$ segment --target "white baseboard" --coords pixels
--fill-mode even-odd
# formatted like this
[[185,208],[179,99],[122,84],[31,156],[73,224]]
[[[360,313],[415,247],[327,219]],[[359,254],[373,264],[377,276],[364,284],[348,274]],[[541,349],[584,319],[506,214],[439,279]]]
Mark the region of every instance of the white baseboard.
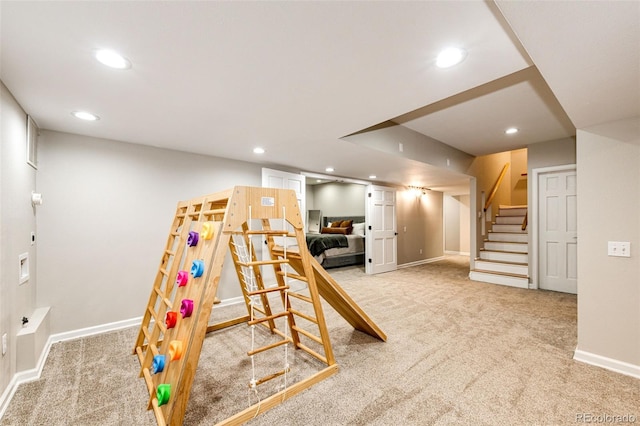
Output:
[[[16,373],[12,378],[9,384],[0,397],[0,419],[2,418],[20,384],[38,380],[40,377],[51,347],[55,343],[82,338],[114,331],[140,325],[143,317],[137,317],[129,319],[101,325],[79,329],[61,333],[54,334],[49,337],[38,361],[36,368]],[[214,306],[221,307],[243,303],[243,296],[224,300]]]
[[406,268],[415,266],[425,264],[436,262],[442,260],[446,259],[445,258],[444,256],[441,256],[433,258],[402,264],[403,265],[398,265],[398,269]]
[[457,255],[466,256],[470,256],[470,252],[466,252],[454,251],[446,250],[444,251],[445,255]]
[[586,363],[595,366],[607,369],[618,373],[640,379],[640,366],[613,359],[599,355],[576,349],[574,353],[574,360]]

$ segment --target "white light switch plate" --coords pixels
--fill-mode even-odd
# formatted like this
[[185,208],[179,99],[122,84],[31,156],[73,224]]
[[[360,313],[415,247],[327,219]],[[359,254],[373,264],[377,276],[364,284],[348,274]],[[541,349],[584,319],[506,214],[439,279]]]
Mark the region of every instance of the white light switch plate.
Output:
[[618,257],[630,257],[630,242],[626,242],[608,241],[608,255]]

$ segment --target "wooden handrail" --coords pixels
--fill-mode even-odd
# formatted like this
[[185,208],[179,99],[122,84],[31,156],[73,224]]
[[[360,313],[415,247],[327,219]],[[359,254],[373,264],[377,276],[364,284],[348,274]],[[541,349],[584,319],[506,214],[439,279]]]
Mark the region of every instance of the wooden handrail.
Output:
[[521,229],[523,230],[523,231],[527,229],[528,223],[528,210],[525,214],[522,225]]
[[488,208],[491,204],[500,185],[505,175],[510,164],[511,163],[506,163],[501,172],[490,192],[488,197],[484,206],[484,211],[486,212]]

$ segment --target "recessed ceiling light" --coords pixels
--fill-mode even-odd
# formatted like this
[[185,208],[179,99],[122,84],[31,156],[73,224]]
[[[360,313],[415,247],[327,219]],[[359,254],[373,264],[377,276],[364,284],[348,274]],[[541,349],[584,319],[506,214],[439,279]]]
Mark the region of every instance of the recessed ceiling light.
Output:
[[265,149],[261,148],[262,147],[257,147],[253,149],[253,153],[257,154],[261,154],[265,153]]
[[101,119],[97,115],[84,111],[75,111],[71,114],[75,117],[82,120],[89,121],[95,121]]
[[513,127],[505,130],[505,133],[508,134],[514,134],[518,132],[520,130],[517,128]]
[[127,59],[116,52],[112,50],[105,49],[101,49],[96,51],[95,56],[96,59],[103,64],[112,68],[119,69],[127,69],[131,68],[131,62]]
[[332,167],[328,167],[324,170],[327,172],[334,172],[334,168]]
[[369,175],[369,178],[371,179],[375,179],[378,177],[375,175]]
[[466,55],[466,50],[459,48],[451,47],[443,50],[439,53],[436,59],[436,65],[441,68],[447,68],[455,65],[461,62],[465,59]]

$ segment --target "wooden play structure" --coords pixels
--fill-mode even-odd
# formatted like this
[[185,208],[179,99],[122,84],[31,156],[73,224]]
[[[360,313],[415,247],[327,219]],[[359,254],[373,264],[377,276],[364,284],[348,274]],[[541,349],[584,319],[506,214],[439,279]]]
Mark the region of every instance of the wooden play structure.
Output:
[[[249,350],[247,355],[252,358],[264,352],[288,345],[305,352],[327,366],[318,372],[293,384],[219,423],[226,425],[241,424],[337,372],[338,367],[334,358],[320,298],[327,302],[356,329],[385,341],[386,336],[308,252],[303,231],[303,222],[295,194],[292,190],[246,187],[240,187],[178,203],[176,211],[133,352],[137,355],[149,395],[148,409],[153,409],[158,425],[182,425],[206,333],[242,323],[255,327],[262,327],[278,338],[277,342]],[[213,325],[209,323],[222,273],[223,262],[229,250],[243,292],[248,315]],[[248,386],[254,387],[287,373],[287,366],[282,370],[258,379],[252,378]],[[266,287],[264,278],[266,270],[272,269],[276,284]],[[268,295],[277,295],[283,306],[278,309]],[[292,283],[302,284],[304,291],[294,290]],[[283,321],[284,327],[276,327],[278,317]],[[253,242],[259,238],[258,251]]]

